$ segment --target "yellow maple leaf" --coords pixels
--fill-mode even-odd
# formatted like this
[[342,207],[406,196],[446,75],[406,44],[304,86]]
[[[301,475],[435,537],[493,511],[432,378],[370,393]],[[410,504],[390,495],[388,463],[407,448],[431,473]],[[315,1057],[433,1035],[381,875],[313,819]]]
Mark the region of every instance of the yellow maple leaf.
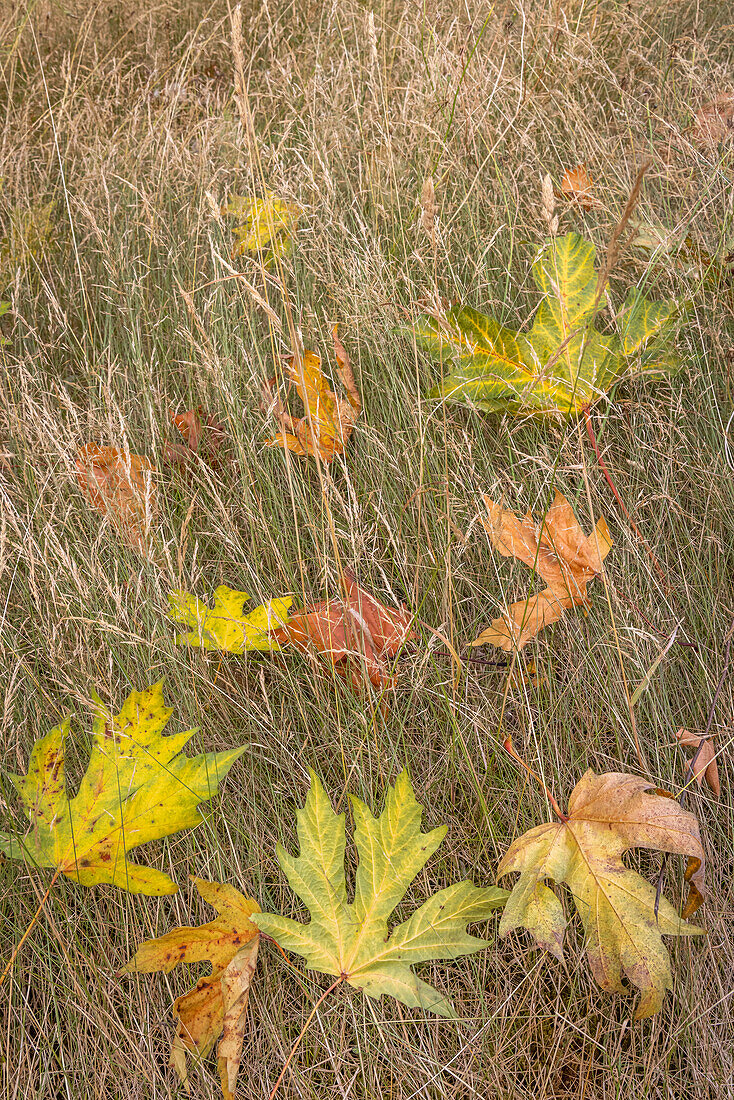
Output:
[[239,653],[249,650],[276,651],[280,648],[278,641],[272,636],[272,631],[285,625],[288,620],[288,610],[292,603],[292,597],[276,598],[256,607],[247,616],[243,612],[244,603],[250,598],[248,594],[221,585],[214,591],[214,604],[211,609],[193,595],[181,590],[169,593],[169,613],[172,620],[191,628],[189,632],[175,636],[177,644],[187,644],[205,649]]
[[635,1017],[644,1018],[660,1010],[666,989],[673,988],[670,961],[660,934],[687,936],[702,934],[702,929],[686,923],[664,897],[657,899],[655,887],[623,864],[622,854],[632,848],[645,848],[689,856],[686,877],[691,891],[682,916],[690,916],[702,902],[704,857],[697,819],[670,796],[656,790],[650,782],[638,776],[621,773],[596,774],[589,769],[572,792],[567,818],[535,827],[513,842],[498,867],[498,878],[513,871],[521,873],[505,906],[498,933],[503,937],[515,928],[527,928],[542,948],[562,960],[566,920],[561,903],[546,881],[567,884],[586,933],[585,950],[595,979],[604,991],[625,992],[624,977],[643,993]]
[[138,894],[161,895],[175,893],[178,888],[165,872],[128,861],[127,852],[145,843],[202,823],[198,805],[216,795],[218,784],[244,749],[187,757],[181,752],[196,730],[167,735],[163,732],[173,711],[164,705],[161,683],[142,691],[133,691],[116,716],[98,699],[89,764],[75,796],[68,798],[64,769],[65,745],[70,723],[68,719],[34,744],[26,776],[10,776],[22,800],[31,827],[23,837],[0,833],[0,849],[7,857],[50,868],[86,886],[108,883]]
[[222,213],[243,220],[232,231],[236,238],[232,251],[234,256],[251,254],[260,256],[267,267],[288,252],[301,213],[300,206],[281,199],[271,191],[266,191],[264,198],[233,196],[222,209]]

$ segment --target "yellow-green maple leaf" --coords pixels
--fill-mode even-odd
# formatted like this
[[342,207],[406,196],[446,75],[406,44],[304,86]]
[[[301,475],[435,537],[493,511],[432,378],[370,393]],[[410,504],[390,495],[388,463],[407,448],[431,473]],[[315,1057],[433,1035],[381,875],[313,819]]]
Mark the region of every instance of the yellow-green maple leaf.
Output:
[[574,232],[546,243],[533,264],[533,278],[543,297],[528,334],[512,331],[467,305],[452,307],[440,315],[424,314],[413,328],[418,342],[449,369],[447,374],[428,396],[469,403],[485,411],[540,416],[559,414],[565,417],[575,416],[609,390],[637,362],[638,371],[650,374],[672,373],[678,366],[678,359],[663,343],[679,307],[675,301],[649,302],[636,287],[630,289],[618,321],[619,333],[600,333],[593,325],[597,313],[606,303],[606,290],[599,291],[594,245]]
[[68,798],[64,768],[65,746],[71,719],[67,719],[34,744],[26,776],[10,776],[20,795],[31,827],[23,837],[0,834],[0,848],[9,858],[23,860],[40,867],[53,868],[82,885],[112,884],[134,893],[161,895],[175,893],[178,888],[165,872],[128,861],[127,852],[143,844],[200,824],[203,819],[197,806],[215,795],[219,784],[243,748],[188,757],[181,752],[196,730],[167,735],[163,732],[173,711],[164,705],[162,684],[131,693],[116,716],[99,699],[94,719],[92,747],[88,766],[74,798]]
[[282,948],[301,955],[309,968],[340,978],[374,998],[389,994],[404,1004],[451,1018],[455,1015],[451,1002],[413,973],[411,965],[431,960],[452,959],[481,950],[488,942],[466,933],[466,924],[486,920],[492,911],[502,906],[508,894],[496,887],[478,888],[467,880],[440,890],[390,933],[387,921],[421,869],[438,848],[447,831],[444,825],[425,834],[420,831],[422,808],[416,800],[406,771],[388,791],[384,810],[376,819],[361,799],[350,798],[355,817],[355,843],[359,857],[353,903],[348,901],[344,864],[346,839],[344,814],[336,815],[315,773],[305,805],[296,813],[300,857],[291,857],[280,844],[276,854],[292,888],[309,909],[312,918],[308,925],[275,914],[255,913],[251,919],[260,929],[274,938]]
[[8,233],[0,239],[0,284],[6,285],[14,279],[17,269],[37,261],[53,241],[55,204],[53,200],[47,203],[38,203],[27,208],[15,207],[10,212],[10,223]]
[[566,921],[561,903],[546,881],[567,884],[586,931],[586,955],[597,983],[608,992],[625,992],[624,976],[643,993],[635,1016],[642,1019],[660,1010],[666,989],[672,988],[671,964],[660,934],[687,936],[702,934],[702,930],[682,919],[665,897],[656,898],[656,889],[621,861],[623,853],[632,848],[646,848],[689,856],[687,876],[692,889],[683,916],[693,913],[703,898],[703,854],[696,817],[672,798],[652,789],[653,785],[641,777],[622,773],[596,774],[589,769],[572,791],[567,820],[550,822],[531,829],[513,843],[499,865],[498,877],[515,871],[521,874],[509,897],[500,924],[500,937],[519,927],[529,930],[540,946],[562,960]]
[[292,598],[276,598],[256,607],[247,615],[243,614],[244,603],[250,598],[248,594],[222,585],[214,591],[214,604],[211,609],[191,594],[181,591],[169,593],[170,616],[173,621],[191,628],[188,633],[176,635],[177,644],[187,644],[209,650],[225,651],[238,654],[249,650],[276,651],[281,648],[270,632],[286,624]]

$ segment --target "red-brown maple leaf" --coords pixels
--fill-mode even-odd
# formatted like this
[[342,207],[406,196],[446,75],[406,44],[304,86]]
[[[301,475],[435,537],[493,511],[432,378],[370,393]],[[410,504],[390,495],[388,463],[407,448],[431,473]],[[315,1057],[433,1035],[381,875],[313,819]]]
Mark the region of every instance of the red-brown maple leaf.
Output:
[[343,578],[344,597],[314,604],[292,614],[287,624],[273,633],[280,644],[292,644],[305,653],[316,651],[330,658],[339,676],[350,682],[357,692],[363,688],[367,679],[377,688],[394,687],[395,678],[389,667],[389,661],[397,656],[405,642],[416,636],[411,628],[412,616],[405,608],[387,608],[359,585],[352,573],[346,572]]

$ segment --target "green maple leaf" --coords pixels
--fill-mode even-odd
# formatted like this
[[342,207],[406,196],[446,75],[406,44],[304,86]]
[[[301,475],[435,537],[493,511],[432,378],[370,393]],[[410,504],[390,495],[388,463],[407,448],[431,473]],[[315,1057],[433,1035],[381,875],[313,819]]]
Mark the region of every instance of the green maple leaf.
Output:
[[161,683],[141,692],[133,691],[115,716],[99,700],[93,726],[93,742],[88,766],[75,797],[68,798],[64,769],[65,744],[71,720],[67,719],[34,744],[26,776],[10,776],[21,797],[31,827],[24,837],[0,834],[0,849],[9,858],[28,861],[39,867],[53,868],[83,885],[112,884],[134,893],[161,895],[175,893],[178,887],[164,872],[127,861],[126,853],[140,845],[200,824],[203,820],[197,805],[213,797],[234,760],[243,752],[242,748],[188,758],[181,752],[196,730],[168,735],[162,733],[173,711],[164,705]]
[[450,1001],[414,974],[411,965],[431,960],[452,959],[481,950],[488,942],[466,933],[467,924],[487,919],[492,911],[502,906],[508,894],[497,887],[478,888],[466,880],[437,892],[405,921],[389,932],[388,919],[421,869],[438,848],[446,833],[445,825],[424,834],[420,830],[422,808],[417,802],[406,770],[388,790],[384,811],[376,819],[362,800],[350,797],[355,817],[355,843],[359,857],[354,900],[348,901],[344,865],[346,839],[344,814],[336,815],[315,773],[304,807],[296,812],[300,855],[296,859],[278,845],[277,856],[292,888],[312,914],[309,925],[268,913],[254,913],[251,920],[283,948],[301,955],[309,968],[343,979],[375,999],[388,993],[404,1004],[448,1017],[456,1016]]
[[170,616],[172,620],[191,628],[189,632],[175,636],[177,644],[188,644],[205,649],[241,653],[247,650],[275,651],[281,648],[269,632],[273,629],[282,626],[287,622],[287,613],[292,603],[292,598],[277,598],[255,608],[247,615],[243,614],[243,605],[250,597],[246,593],[221,585],[214,591],[214,605],[211,609],[191,594],[180,591],[169,593]]
[[618,333],[601,333],[593,326],[597,313],[606,303],[606,290],[599,291],[599,278],[594,266],[595,246],[574,232],[546,243],[531,268],[536,285],[544,296],[528,333],[515,332],[466,305],[453,307],[440,316],[424,314],[414,328],[417,341],[450,370],[441,383],[428,396],[469,403],[485,411],[538,416],[551,415],[576,416],[610,389],[637,362],[637,371],[652,374],[672,373],[680,366],[677,358],[664,344],[679,308],[675,301],[649,302],[637,288],[630,288],[618,322]]

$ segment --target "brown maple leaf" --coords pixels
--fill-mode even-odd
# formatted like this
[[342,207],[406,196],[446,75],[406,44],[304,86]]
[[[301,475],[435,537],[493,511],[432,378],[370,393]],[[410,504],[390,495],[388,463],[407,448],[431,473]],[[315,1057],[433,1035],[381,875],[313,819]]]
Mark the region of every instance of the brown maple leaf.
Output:
[[579,203],[584,209],[590,210],[601,205],[593,194],[593,186],[594,182],[587,169],[585,163],[581,163],[565,171],[560,184],[562,197],[570,201]]
[[541,575],[548,587],[538,594],[515,603],[471,644],[493,644],[505,650],[521,649],[544,627],[562,618],[565,610],[575,605],[588,606],[587,584],[602,572],[604,558],[613,544],[606,522],[600,517],[591,536],[584,535],[569,502],[557,491],[555,498],[538,532],[530,513],[521,518],[488,498],[484,497],[489,515],[483,521],[494,547],[504,556],[516,558]]
[[275,631],[274,636],[281,645],[292,644],[303,652],[317,652],[328,657],[339,675],[359,691],[365,686],[365,677],[377,688],[394,687],[395,678],[390,671],[388,662],[397,656],[405,642],[416,636],[411,627],[412,615],[404,608],[387,608],[359,585],[351,573],[346,572],[343,579],[344,598],[319,602],[292,614],[286,626]]
[[[679,729],[675,735],[679,745],[694,749],[696,758],[694,778],[700,787],[704,778],[707,784],[717,799],[720,798],[720,782],[715,751],[712,741],[685,729]],[[686,770],[688,776],[692,759]]]
[[705,149],[716,149],[721,143],[734,143],[734,94],[721,94],[711,101],[703,105],[697,112],[693,123],[689,131],[691,139],[696,145]]
[[229,885],[206,881],[192,876],[200,896],[220,914],[217,918],[204,925],[179,927],[158,938],[141,944],[132,959],[122,968],[121,973],[162,971],[168,973],[181,963],[189,964],[207,961],[211,964],[211,973],[200,978],[194,987],[174,1001],[174,1013],[178,1020],[176,1034],[171,1046],[170,1060],[184,1085],[189,1086],[186,1052],[200,1060],[205,1058],[219,1040],[217,1055],[224,1100],[232,1100],[241,1059],[250,986],[256,967],[260,933],[249,918],[260,910],[258,904]]
[[338,326],[334,325],[332,332],[337,363],[337,372],[347,392],[347,399],[339,398],[330,388],[321,368],[321,359],[311,351],[289,357],[286,362],[286,376],[294,385],[308,413],[302,418],[292,417],[275,392],[276,377],[268,379],[263,388],[263,400],[269,406],[281,429],[278,435],[267,441],[269,446],[281,446],[301,456],[318,456],[325,463],[331,462],[337,454],[343,454],[361,409],[361,398],[356,386],[349,358],[338,335]]
[[180,414],[169,413],[171,420],[183,439],[183,443],[166,443],[164,449],[164,461],[183,468],[189,463],[193,454],[197,454],[212,467],[216,466],[219,452],[224,440],[225,427],[200,406]]
[[121,536],[136,550],[147,552],[149,531],[157,513],[157,500],[153,475],[155,467],[148,458],[117,449],[89,443],[77,452],[76,465],[77,478],[80,486],[94,508],[101,514],[109,517]]

